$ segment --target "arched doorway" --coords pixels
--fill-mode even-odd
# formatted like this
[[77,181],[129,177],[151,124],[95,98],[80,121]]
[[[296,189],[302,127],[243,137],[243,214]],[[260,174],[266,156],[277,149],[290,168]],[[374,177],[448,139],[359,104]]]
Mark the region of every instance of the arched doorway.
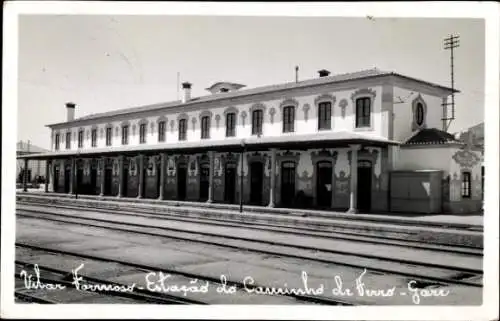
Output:
[[225,166],[225,171],[224,192],[224,201],[230,203],[230,204],[235,203],[236,181],[236,167],[237,167],[236,163],[232,162],[228,162]]
[[371,202],[372,180],[372,162],[367,160],[358,160],[357,187],[357,209],[361,212],[369,212],[371,208]]
[[184,200],[186,199],[187,179],[187,164],[185,163],[180,163],[178,164],[177,173],[177,199],[180,200]]
[[255,161],[250,164],[250,203],[257,205],[262,205],[263,182],[264,166],[262,162]]
[[128,195],[128,191],[129,173],[129,163],[125,158],[123,161],[123,171],[122,175],[123,179],[122,184],[122,195],[125,197],[129,196]]
[[76,174],[76,185],[75,183],[76,193],[79,194],[80,194],[84,192],[82,188],[83,182],[83,171],[84,173],[83,166],[83,162],[82,160],[78,160],[76,165],[77,169]]
[[105,168],[104,169],[104,195],[111,195],[112,193],[112,182],[113,172],[112,167],[110,164],[106,164]]
[[295,197],[295,180],[296,166],[295,162],[290,161],[286,161],[281,164],[281,203],[284,207],[293,205]]
[[57,193],[58,191],[59,193],[59,183],[60,173],[60,169],[59,165],[56,165],[54,168],[53,186],[53,191]]
[[321,161],[316,163],[316,189],[317,205],[320,207],[330,207],[332,198],[332,163],[329,161]]
[[90,181],[91,189],[90,191],[92,195],[96,194],[97,182],[97,165],[95,161],[96,160],[92,160],[90,166]]
[[200,183],[199,190],[199,195],[200,201],[204,201],[208,200],[209,188],[209,182],[210,168],[208,163],[204,163],[200,164],[200,178],[199,185]]
[[69,193],[70,189],[71,179],[71,165],[67,164],[66,164],[64,168],[64,193]]

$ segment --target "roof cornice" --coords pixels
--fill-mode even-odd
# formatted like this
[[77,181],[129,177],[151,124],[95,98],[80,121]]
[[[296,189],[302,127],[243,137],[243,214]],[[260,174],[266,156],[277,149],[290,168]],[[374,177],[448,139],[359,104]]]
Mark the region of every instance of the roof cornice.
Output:
[[[270,86],[262,87],[262,91],[254,92],[260,88],[247,89],[221,94],[215,94],[198,97],[184,103],[177,101],[148,105],[133,107],[132,108],[152,107],[150,109],[129,111],[125,110],[121,113],[110,115],[104,115],[100,117],[98,113],[93,118],[76,119],[69,122],[65,122],[50,124],[45,126],[50,128],[75,126],[87,123],[94,123],[98,120],[104,122],[114,118],[133,115],[139,115],[150,112],[169,111],[175,112],[179,108],[186,112],[186,107],[189,108],[194,106],[195,108],[201,105],[210,105],[215,103],[220,105],[229,104],[234,104],[234,100],[245,100],[251,97],[262,95],[276,94],[286,92],[292,92],[314,87],[330,86],[336,84],[342,87],[342,85],[370,80],[383,79],[387,80],[391,83],[394,78],[398,78],[424,85],[430,88],[441,91],[445,94],[451,94],[453,89],[399,74],[394,72],[385,72],[387,73],[374,74],[361,77],[344,79],[340,80],[334,78],[335,76],[311,79],[300,82],[295,86],[291,83],[287,83],[276,85],[289,85],[293,87],[271,89]],[[329,81],[328,82],[328,78],[333,78]],[[456,90],[453,92],[460,92]]]

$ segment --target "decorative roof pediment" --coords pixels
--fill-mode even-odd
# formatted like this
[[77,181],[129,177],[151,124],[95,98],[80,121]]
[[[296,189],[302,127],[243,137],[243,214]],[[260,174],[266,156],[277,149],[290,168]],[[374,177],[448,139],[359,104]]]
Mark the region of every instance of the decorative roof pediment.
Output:
[[227,82],[218,82],[207,88],[205,89],[213,94],[236,91],[246,86],[244,85],[235,83]]

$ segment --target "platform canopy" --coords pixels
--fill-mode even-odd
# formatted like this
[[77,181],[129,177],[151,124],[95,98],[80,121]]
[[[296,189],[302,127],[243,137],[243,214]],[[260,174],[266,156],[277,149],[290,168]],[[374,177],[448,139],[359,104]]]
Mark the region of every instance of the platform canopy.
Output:
[[153,154],[162,152],[173,153],[191,153],[211,151],[222,152],[238,152],[243,150],[250,151],[266,150],[271,148],[292,149],[303,149],[332,148],[349,147],[350,144],[360,144],[373,147],[385,147],[389,145],[400,145],[400,143],[381,137],[366,134],[343,131],[331,132],[298,135],[294,134],[288,135],[259,137],[255,136],[246,139],[236,138],[229,138],[222,140],[202,140],[194,142],[188,142],[164,143],[152,145],[145,144],[141,145],[126,145],[114,147],[96,148],[89,148],[78,150],[65,150],[43,153],[17,156],[18,159],[47,159],[71,157],[98,156],[111,156],[121,154]]

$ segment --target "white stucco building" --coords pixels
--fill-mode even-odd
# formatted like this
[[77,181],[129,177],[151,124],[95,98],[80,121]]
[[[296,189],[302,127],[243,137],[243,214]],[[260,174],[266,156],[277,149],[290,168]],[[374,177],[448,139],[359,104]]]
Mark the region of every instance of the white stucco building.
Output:
[[[248,89],[242,84],[219,82],[207,88],[209,95],[192,98],[190,83],[183,83],[183,100],[119,110],[74,118],[76,104],[67,103],[67,122],[48,125],[51,131],[51,151],[26,158],[48,160],[47,173],[51,178],[48,192],[71,193],[77,188],[79,193],[195,201],[238,203],[241,195],[243,203],[269,206],[323,208],[356,212],[380,212],[413,210],[403,206],[405,197],[414,201],[411,191],[426,180],[414,170],[429,170],[433,172],[433,190],[440,189],[440,201],[428,193],[417,196],[418,202],[439,202],[432,210],[421,209],[425,212],[464,212],[480,210],[477,153],[471,147],[442,131],[446,110],[443,106],[453,89],[392,72],[371,69],[363,71],[331,76],[327,70],[320,70],[318,78],[295,82]],[[408,194],[393,194],[390,187],[401,178],[391,181],[392,172],[404,172],[419,178],[415,186],[408,185]]]

